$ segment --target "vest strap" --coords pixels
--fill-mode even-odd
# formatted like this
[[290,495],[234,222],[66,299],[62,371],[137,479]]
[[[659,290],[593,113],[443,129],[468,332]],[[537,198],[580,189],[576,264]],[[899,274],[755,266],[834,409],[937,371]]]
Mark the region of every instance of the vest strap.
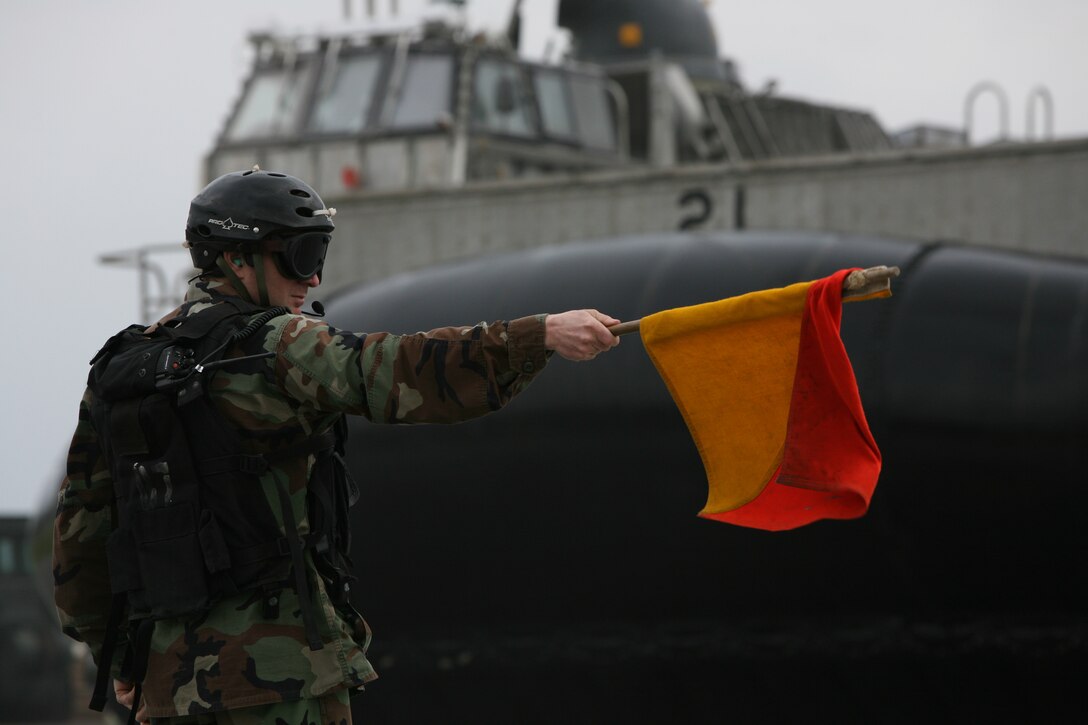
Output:
[[142,685],[146,675],[152,636],[156,620],[146,619],[141,621],[136,631],[135,639],[132,650],[132,677],[135,684],[133,703],[128,720],[128,725],[135,725],[135,716],[140,706],[143,690]]
[[197,462],[197,470],[201,477],[217,475],[237,471],[260,476],[267,471],[270,464],[304,455],[314,454],[333,449],[336,443],[336,435],[332,429],[322,434],[305,439],[295,444],[263,454],[238,454],[207,459]]
[[306,575],[306,569],[303,555],[302,542],[300,538],[291,500],[285,483],[277,478],[276,489],[280,501],[284,526],[292,562],[293,584],[298,598],[309,647],[313,651],[323,649],[323,643],[317,630],[313,610],[313,598]]
[[239,549],[232,549],[230,555],[231,560],[235,566],[245,566],[269,559],[278,558],[291,555],[287,537],[281,537],[271,542],[259,544]]
[[113,595],[102,646],[98,659],[98,668],[94,690],[88,707],[98,712],[103,712],[107,699],[107,689],[113,656],[116,646],[120,624],[127,600],[127,592],[121,592]]

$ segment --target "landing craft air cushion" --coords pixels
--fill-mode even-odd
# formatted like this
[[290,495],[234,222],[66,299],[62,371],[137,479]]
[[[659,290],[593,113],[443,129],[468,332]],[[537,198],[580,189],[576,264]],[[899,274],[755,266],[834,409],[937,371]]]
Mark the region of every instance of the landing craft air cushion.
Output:
[[412,273],[336,295],[327,305],[330,323],[350,329],[428,329],[450,319],[474,320],[594,304],[624,318],[821,277],[843,267],[893,264],[903,268],[891,299],[845,306],[842,333],[885,466],[870,510],[861,520],[821,523],[774,534],[697,519],[707,492],[701,462],[673,401],[635,338],[590,365],[559,362],[499,416],[450,427],[389,427],[353,421],[351,463],[364,493],[354,517],[360,580],[356,602],[377,629],[371,653],[383,678],[355,704],[361,721],[408,722],[435,719],[535,722],[712,722],[726,713],[743,721],[827,719],[842,715],[884,722],[912,722],[929,715],[1014,719],[1079,712],[1078,677],[1088,662],[1084,639],[1087,598],[1081,555],[1088,541],[1080,522],[1088,426],[1088,266],[955,246],[868,237],[767,232],[629,237],[525,252]]

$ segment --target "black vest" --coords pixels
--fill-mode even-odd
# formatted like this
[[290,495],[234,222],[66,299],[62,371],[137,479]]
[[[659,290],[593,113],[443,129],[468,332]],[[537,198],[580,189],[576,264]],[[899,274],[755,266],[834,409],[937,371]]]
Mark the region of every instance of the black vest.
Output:
[[[206,393],[211,379],[220,367],[262,366],[272,352],[224,359],[224,354],[260,330],[271,319],[287,312],[286,308],[264,309],[229,296],[221,302],[190,316],[173,320],[146,334],[141,326],[132,326],[113,336],[93,359],[88,384],[94,395],[91,413],[113,481],[116,499],[115,529],[106,544],[113,603],[100,662],[99,681],[91,707],[100,710],[105,700],[105,685],[118,631],[129,629],[129,676],[138,684],[143,678],[153,621],[205,612],[223,597],[245,591],[263,597],[266,617],[277,617],[279,592],[288,587],[297,590],[310,649],[323,647],[314,620],[314,600],[305,571],[304,552],[309,551],[334,603],[353,616],[348,600],[350,532],[347,510],[359,495],[342,462],[347,423],[343,417],[328,431],[309,437],[298,437],[262,454],[243,453],[238,431],[217,411]],[[286,486],[277,481],[277,512],[269,503],[258,478],[272,464],[305,458],[315,455],[307,499],[310,533],[300,537]]]

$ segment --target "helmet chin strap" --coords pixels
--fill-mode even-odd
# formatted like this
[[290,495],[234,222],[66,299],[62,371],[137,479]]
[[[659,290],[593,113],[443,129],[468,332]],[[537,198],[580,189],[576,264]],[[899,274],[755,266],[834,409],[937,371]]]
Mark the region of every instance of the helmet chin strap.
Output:
[[[252,298],[248,291],[229,263],[228,264],[221,254],[216,260],[216,265],[240,297],[247,302],[253,303]],[[263,274],[259,274],[259,279],[263,283]],[[267,294],[262,294],[263,298]]]
[[256,276],[260,300],[259,304],[266,307],[271,306],[266,283],[265,272],[262,255],[259,251],[252,254],[253,264],[256,271]]

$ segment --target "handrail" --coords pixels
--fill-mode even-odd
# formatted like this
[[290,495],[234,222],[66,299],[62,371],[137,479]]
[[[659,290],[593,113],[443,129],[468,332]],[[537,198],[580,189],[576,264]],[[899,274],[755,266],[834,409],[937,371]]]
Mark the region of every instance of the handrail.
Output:
[[719,104],[718,97],[708,94],[703,99],[705,107],[725,150],[728,161],[736,164],[744,159],[739,147]]
[[629,106],[626,93],[620,84],[614,80],[605,76],[605,88],[612,98],[616,106],[617,142],[621,160],[626,161],[630,159],[630,121]]
[[379,125],[384,128],[390,124],[401,96],[406,72],[407,59],[410,43],[409,33],[401,33],[397,38],[394,53],[393,66],[389,77],[389,81],[380,115]]
[[1035,132],[1034,124],[1035,118],[1035,101],[1040,99],[1043,103],[1045,131],[1042,140],[1051,140],[1053,136],[1053,125],[1054,107],[1052,95],[1045,85],[1038,85],[1029,92],[1026,104],[1026,120],[1025,127],[1027,140],[1034,140]]
[[323,75],[322,82],[317,95],[319,99],[327,96],[331,89],[335,80],[335,76],[338,71],[340,59],[340,53],[343,42],[342,36],[330,39],[327,46],[322,69]]
[[461,58],[461,63],[458,75],[456,104],[454,117],[450,126],[451,142],[449,175],[448,182],[454,186],[459,186],[467,180],[468,139],[471,107],[473,92],[473,80],[478,48],[474,44],[468,46]]
[[1000,134],[999,140],[1007,140],[1009,133],[1009,105],[1006,93],[1001,86],[992,81],[981,81],[970,89],[965,100],[964,113],[964,130],[966,142],[970,146],[973,122],[974,103],[983,92],[990,91],[997,97],[999,106]]

